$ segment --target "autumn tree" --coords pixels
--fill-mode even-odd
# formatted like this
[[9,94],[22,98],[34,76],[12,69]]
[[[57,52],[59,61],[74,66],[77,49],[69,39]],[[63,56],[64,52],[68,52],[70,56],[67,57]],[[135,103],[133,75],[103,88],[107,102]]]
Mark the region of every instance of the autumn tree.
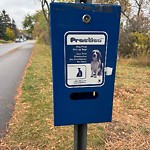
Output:
[[3,20],[2,15],[0,12],[0,40],[3,36],[3,32],[4,34],[3,29],[3,22],[2,18]]
[[[114,4],[121,5],[122,10],[121,15],[120,37],[119,42],[119,51],[121,55],[126,57],[133,56],[141,55],[141,53],[147,55],[149,55],[149,48],[150,24],[150,20],[148,15],[150,15],[150,11],[148,7],[149,5],[150,7],[150,0],[104,0],[95,0],[91,1],[94,3],[107,4]],[[48,25],[49,25],[49,9],[48,0],[40,0],[43,12]],[[68,2],[69,0],[57,0],[59,1]],[[143,48],[142,44],[143,46],[142,42],[144,42],[144,48]],[[146,42],[145,43],[143,39],[145,39]]]
[[11,30],[16,37],[17,34],[16,30],[17,30],[15,22],[12,18],[12,21],[9,16],[4,9],[1,13],[0,11],[0,38],[5,39],[5,35],[7,28],[11,29]]
[[43,13],[44,16],[48,26],[49,26],[50,21],[49,23],[50,20],[49,11],[50,10],[49,6],[49,2],[46,0],[38,0],[41,2],[41,6]]
[[[150,14],[150,11],[147,6],[150,6],[150,0],[131,0],[133,1],[127,0],[94,0],[97,2],[95,3],[110,4],[117,4],[121,5],[122,9],[121,21],[120,32],[119,47],[119,51],[122,56],[128,57],[133,56],[131,57],[136,57],[144,54],[145,55],[149,55],[149,45],[150,41],[148,41],[150,35],[150,20],[148,14]],[[144,47],[142,43],[142,41],[145,45]],[[143,41],[147,41],[148,42],[145,42]]]
[[16,30],[18,30],[14,19],[12,19],[11,28],[13,31],[16,37],[18,36],[18,31]]
[[4,9],[0,14],[0,27],[1,25],[0,31],[0,35],[1,37],[0,38],[4,38],[5,32],[6,32],[6,28],[11,26],[11,20],[9,16]]
[[[133,0],[132,3],[131,11],[127,17],[127,19],[123,22],[124,26],[121,28],[120,35],[119,49],[121,54],[124,56],[130,56],[135,57],[144,55],[148,55],[150,54],[149,50],[149,46],[148,46],[150,41],[146,40],[150,38],[150,20],[148,15],[149,13],[149,9],[147,9],[147,4],[149,4],[150,6],[150,1],[146,0]],[[144,38],[147,42],[146,43],[144,42],[146,44],[144,48],[143,49],[142,42],[145,40],[143,40]],[[137,47],[137,43],[139,43],[138,45]]]
[[13,31],[13,30],[8,27],[7,27],[4,35],[4,39],[7,40],[14,40],[15,36],[14,32]]
[[34,29],[33,33],[34,37],[36,37],[40,43],[41,42],[42,42],[46,44],[49,44],[49,26],[48,26],[46,21],[45,19],[42,11],[38,11],[34,16],[36,20],[35,24],[34,25]]
[[34,25],[36,21],[35,17],[33,16],[35,15],[31,15],[27,14],[24,19],[22,23],[23,23],[23,28],[26,30],[28,34],[32,35],[32,33],[34,29]]

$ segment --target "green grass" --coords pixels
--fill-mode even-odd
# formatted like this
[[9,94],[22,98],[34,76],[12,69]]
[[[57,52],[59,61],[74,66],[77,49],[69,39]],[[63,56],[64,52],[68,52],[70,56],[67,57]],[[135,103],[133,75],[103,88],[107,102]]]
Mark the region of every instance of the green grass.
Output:
[[[5,138],[0,141],[0,149],[13,149],[17,148],[31,150],[64,150],[69,150],[73,149],[73,126],[58,127],[54,127],[53,122],[52,80],[51,67],[51,55],[49,47],[41,44],[36,44],[33,50],[31,62],[29,63],[26,74],[21,87],[18,91],[18,93],[21,93],[19,98],[17,98],[15,110],[12,118],[10,122],[9,131]],[[136,61],[130,60],[120,59],[117,64],[117,68],[116,77],[114,98],[113,119],[113,123],[97,124],[92,124],[88,125],[88,139],[87,137],[88,150],[102,150],[106,149],[117,150],[129,149],[136,150],[144,149],[146,150],[150,147],[149,143],[150,125],[149,126],[150,118],[149,112],[150,104],[150,95],[149,91],[150,87],[150,83],[149,79],[150,75],[150,67],[146,66],[137,65]]]
[[11,43],[13,41],[7,41],[0,39],[0,44]]

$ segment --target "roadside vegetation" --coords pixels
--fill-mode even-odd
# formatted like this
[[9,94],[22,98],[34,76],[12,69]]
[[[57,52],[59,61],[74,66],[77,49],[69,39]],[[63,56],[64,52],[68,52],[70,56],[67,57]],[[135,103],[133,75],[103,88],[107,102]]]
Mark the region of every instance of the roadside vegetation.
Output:
[[17,39],[19,40],[15,42],[19,42],[18,41],[20,42],[26,39],[32,39],[32,35],[27,32],[28,31],[22,30],[17,28],[16,23],[14,19],[10,18],[9,14],[4,10],[0,10],[0,43],[2,44],[9,43],[15,41],[15,39]]
[[9,42],[11,41],[0,40],[0,44],[10,43]]
[[18,34],[18,30],[15,23],[15,20],[11,19],[5,10],[1,10],[3,11],[0,11],[0,41],[13,41],[17,35]]
[[27,33],[32,35],[39,43],[43,43],[47,45],[49,44],[49,28],[47,23],[44,17],[42,10],[40,10],[35,13],[36,14],[30,15],[28,13],[25,17],[23,22],[23,26]]
[[[119,44],[118,53],[119,57],[128,58],[138,58],[139,60],[143,59],[142,60],[146,59],[148,61],[150,58],[150,11],[148,6],[150,5],[150,1],[148,0],[131,0],[133,1],[128,0],[124,1],[125,0],[96,0],[93,2],[100,4],[117,4],[121,5],[122,9],[120,27],[120,33]],[[40,0],[42,9],[41,11],[37,11],[35,14],[31,15],[26,15],[24,20],[23,23],[24,29],[29,33],[33,35],[37,40],[46,44],[49,44],[49,36],[50,32],[49,27],[50,20],[49,5],[49,1],[47,0]],[[73,2],[73,0],[58,0],[61,2]]]

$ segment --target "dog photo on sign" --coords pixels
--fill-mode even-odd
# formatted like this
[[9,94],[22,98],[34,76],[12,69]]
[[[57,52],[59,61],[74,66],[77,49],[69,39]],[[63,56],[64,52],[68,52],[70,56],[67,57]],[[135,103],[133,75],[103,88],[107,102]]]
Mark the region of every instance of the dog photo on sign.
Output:
[[92,55],[91,70],[91,77],[97,78],[98,75],[99,77],[102,73],[102,64],[101,60],[102,56],[100,51],[98,50],[94,50],[92,51]]

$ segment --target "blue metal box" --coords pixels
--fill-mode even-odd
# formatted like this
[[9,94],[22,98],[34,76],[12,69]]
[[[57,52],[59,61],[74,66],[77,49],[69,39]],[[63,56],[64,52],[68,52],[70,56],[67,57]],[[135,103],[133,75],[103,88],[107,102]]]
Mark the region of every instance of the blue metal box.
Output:
[[51,35],[52,57],[53,86],[54,102],[54,123],[56,126],[63,125],[67,125],[84,124],[91,123],[110,122],[112,118],[113,95],[114,89],[114,85],[116,65],[117,51],[119,30],[121,7],[117,5],[80,4],[68,3],[50,3],[50,13]]

